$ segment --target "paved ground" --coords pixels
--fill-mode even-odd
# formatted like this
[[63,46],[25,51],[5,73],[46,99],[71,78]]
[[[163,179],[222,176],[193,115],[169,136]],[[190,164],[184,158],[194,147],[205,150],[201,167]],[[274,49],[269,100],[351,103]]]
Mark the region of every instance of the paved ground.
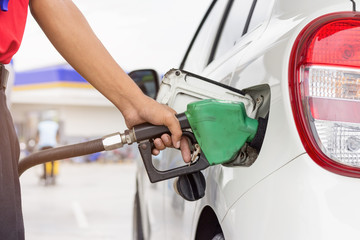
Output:
[[46,240],[50,239],[55,240],[79,240],[83,239],[90,240],[112,240],[119,239],[124,240],[131,239],[132,217],[132,208],[135,186],[134,182],[135,176],[135,165],[131,163],[112,163],[102,164],[98,163],[84,164],[61,163],[60,168],[60,173],[55,186],[45,186],[39,182],[40,168],[33,168],[24,173],[21,179],[23,208],[26,236],[27,240]]

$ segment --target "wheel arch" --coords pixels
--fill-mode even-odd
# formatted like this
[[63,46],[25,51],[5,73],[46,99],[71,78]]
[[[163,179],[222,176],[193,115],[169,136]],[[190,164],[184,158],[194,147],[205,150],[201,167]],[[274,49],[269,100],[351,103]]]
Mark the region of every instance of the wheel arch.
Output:
[[199,218],[196,230],[195,237],[196,240],[211,239],[215,236],[220,233],[222,233],[222,229],[219,221],[215,211],[208,205],[203,208]]

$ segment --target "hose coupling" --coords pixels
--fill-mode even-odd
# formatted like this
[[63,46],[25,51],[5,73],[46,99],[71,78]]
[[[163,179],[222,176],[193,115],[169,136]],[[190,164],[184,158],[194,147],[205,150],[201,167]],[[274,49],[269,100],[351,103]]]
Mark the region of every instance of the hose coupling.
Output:
[[136,140],[135,134],[133,129],[129,130],[125,130],[124,133],[120,133],[120,132],[115,133],[102,137],[102,142],[105,150],[107,151],[112,150],[123,147],[126,144],[130,145],[131,144],[137,141]]

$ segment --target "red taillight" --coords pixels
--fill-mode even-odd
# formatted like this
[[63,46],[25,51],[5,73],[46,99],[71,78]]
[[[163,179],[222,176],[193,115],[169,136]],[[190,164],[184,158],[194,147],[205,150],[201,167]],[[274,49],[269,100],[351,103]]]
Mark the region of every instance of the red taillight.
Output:
[[323,16],[309,23],[299,35],[292,50],[289,69],[289,86],[291,101],[294,117],[301,139],[306,150],[313,160],[323,167],[333,172],[347,176],[360,177],[360,16],[354,12],[343,12]]
[[312,36],[307,49],[302,49],[307,52],[305,54],[306,59],[302,60],[308,64],[317,64],[336,65],[354,67],[360,67],[360,40],[355,37],[360,35],[359,20],[353,19],[343,19],[341,20],[336,20],[333,22],[326,23],[316,30],[316,33]]

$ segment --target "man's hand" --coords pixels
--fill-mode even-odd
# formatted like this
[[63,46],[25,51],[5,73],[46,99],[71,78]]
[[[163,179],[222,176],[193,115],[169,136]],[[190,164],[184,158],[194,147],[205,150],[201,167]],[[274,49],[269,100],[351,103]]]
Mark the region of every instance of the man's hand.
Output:
[[[178,119],[175,116],[176,112],[172,109],[165,105],[160,104],[152,99],[144,96],[144,100],[136,99],[133,109],[128,109],[123,110],[123,114],[125,118],[126,123],[129,128],[131,128],[135,125],[145,122],[148,122],[155,125],[164,125],[168,127],[171,133],[171,137],[167,134],[163,134],[160,138],[155,139],[154,142],[155,148],[152,153],[156,155],[160,154],[160,150],[166,149],[164,148],[169,147],[181,148],[181,151],[183,159],[186,163],[190,162],[191,155],[190,150],[187,139],[184,137],[182,137],[182,133]],[[145,101],[142,103],[140,102]]]

